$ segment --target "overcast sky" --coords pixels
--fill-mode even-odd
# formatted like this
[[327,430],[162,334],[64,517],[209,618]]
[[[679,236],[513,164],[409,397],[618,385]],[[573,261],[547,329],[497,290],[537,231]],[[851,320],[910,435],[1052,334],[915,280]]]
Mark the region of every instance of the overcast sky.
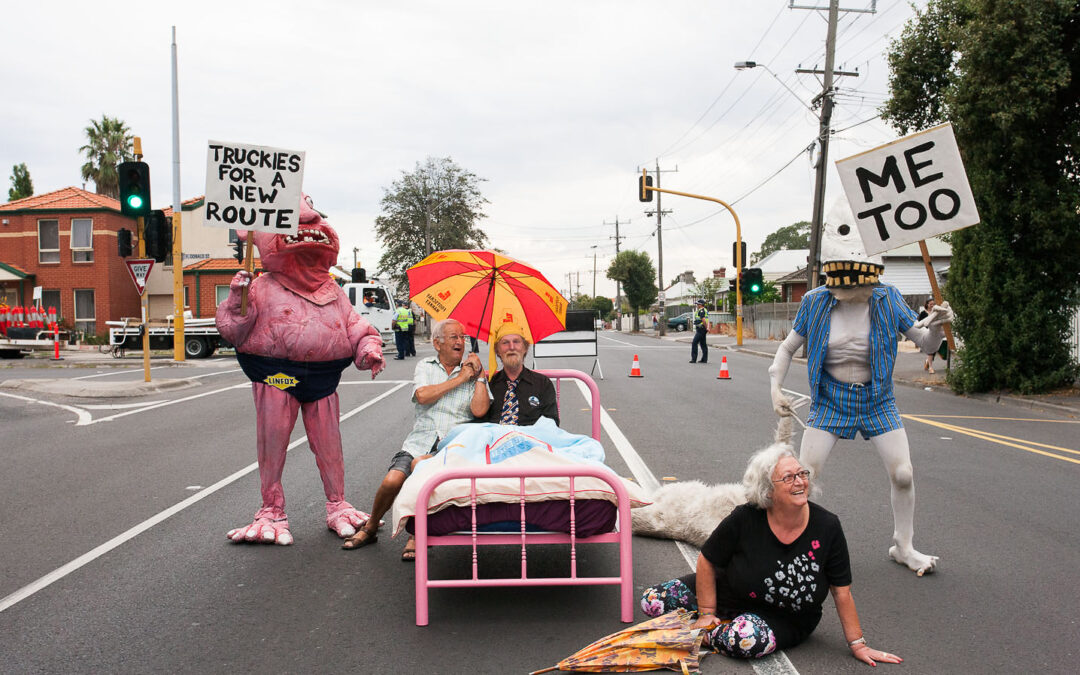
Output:
[[[0,166],[8,189],[12,165],[26,162],[38,193],[81,184],[83,128],[103,114],[123,119],[141,140],[151,170],[154,207],[172,204],[170,29],[176,25],[179,59],[182,199],[204,194],[207,140],[234,141],[307,151],[304,187],[342,237],[341,262],[349,268],[355,246],[362,265],[373,271],[381,252],[372,229],[384,188],[427,156],[448,157],[484,179],[487,218],[480,224],[494,246],[539,268],[559,288],[592,294],[594,252],[598,295],[615,295],[604,273],[615,252],[615,219],[619,218],[623,249],[643,250],[657,263],[656,219],[646,217],[636,195],[636,175],[659,162],[663,187],[717,197],[733,205],[752,254],[772,230],[811,217],[813,158],[804,151],[818,133],[817,113],[806,108],[822,87],[818,77],[794,73],[795,68],[823,68],[827,12],[789,8],[789,0],[547,1],[370,1],[121,3],[43,1],[6,6],[0,36],[7,55],[0,77]],[[914,12],[905,0],[878,0],[876,13],[840,13],[836,68],[861,73],[840,79],[829,163],[897,138],[896,132],[875,117],[888,92],[885,52]],[[709,202],[664,196],[663,269],[666,282],[688,269],[700,280],[731,261],[734,221]],[[736,72],[733,64],[744,59],[766,64],[778,77],[761,68]],[[839,180],[830,166],[827,204],[840,195]],[[844,0],[841,8],[868,9],[872,0]]]

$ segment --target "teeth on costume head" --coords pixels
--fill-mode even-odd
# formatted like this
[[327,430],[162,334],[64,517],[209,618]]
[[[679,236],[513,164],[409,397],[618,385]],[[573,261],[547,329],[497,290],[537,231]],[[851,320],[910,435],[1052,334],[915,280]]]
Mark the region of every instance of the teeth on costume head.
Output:
[[872,275],[868,277],[868,283],[873,284],[877,283],[878,279],[877,275]]
[[847,270],[851,270],[852,268],[852,264],[849,262],[845,263],[844,264],[844,269]]
[[858,281],[857,283],[862,286],[865,282],[865,276],[861,274],[859,275],[858,276]]

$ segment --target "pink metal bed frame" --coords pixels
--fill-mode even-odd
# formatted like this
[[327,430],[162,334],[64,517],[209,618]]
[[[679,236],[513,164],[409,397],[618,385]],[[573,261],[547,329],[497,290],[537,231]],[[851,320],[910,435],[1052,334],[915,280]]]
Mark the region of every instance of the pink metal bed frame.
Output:
[[[628,624],[633,618],[633,604],[632,553],[629,496],[619,477],[608,468],[585,465],[555,469],[549,468],[507,467],[493,466],[451,469],[430,478],[421,489],[417,499],[415,522],[416,552],[416,625],[427,626],[429,617],[428,594],[430,588],[457,588],[570,585],[620,585],[620,619]],[[525,532],[525,478],[550,476],[570,477],[570,533]],[[519,477],[521,512],[519,533],[494,533],[476,532],[476,480],[497,477]],[[608,483],[616,495],[618,504],[618,524],[616,531],[587,537],[578,537],[575,533],[575,478],[583,476],[598,478]],[[437,536],[428,534],[427,507],[432,491],[444,481],[464,478],[471,479],[472,530]],[[472,577],[468,579],[437,580],[429,578],[428,546],[467,545],[472,547]],[[570,575],[565,577],[530,578],[527,573],[526,544],[570,544]],[[521,549],[521,577],[479,579],[477,547],[482,545],[519,545]],[[620,566],[619,577],[582,577],[577,575],[577,544],[618,543]],[[555,381],[558,396],[562,379],[577,379],[583,381],[591,392],[592,438],[600,441],[600,407],[598,386],[590,377],[579,370],[537,370]]]

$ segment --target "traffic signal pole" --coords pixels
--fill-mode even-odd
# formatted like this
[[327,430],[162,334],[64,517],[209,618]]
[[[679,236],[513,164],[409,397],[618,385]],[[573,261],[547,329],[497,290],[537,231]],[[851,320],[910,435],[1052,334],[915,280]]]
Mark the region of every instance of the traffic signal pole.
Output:
[[[653,187],[647,179],[647,169],[642,169],[642,179],[639,183],[642,199],[649,192],[660,192],[713,202],[719,204],[727,210],[733,217],[736,229],[736,248],[741,252],[742,244],[740,223],[736,213],[729,204],[719,199],[711,197],[667,189]],[[737,310],[736,318],[737,336],[737,346],[743,346],[743,311],[741,287],[740,280],[743,262],[740,254],[735,262],[737,267],[736,282]]]
[[[143,366],[145,382],[151,382],[150,368],[148,310],[148,295],[145,291],[140,295]],[[139,258],[145,258],[146,252],[145,220],[143,216],[137,216],[138,254]],[[141,137],[135,136],[133,140],[133,153],[136,161],[142,161]]]

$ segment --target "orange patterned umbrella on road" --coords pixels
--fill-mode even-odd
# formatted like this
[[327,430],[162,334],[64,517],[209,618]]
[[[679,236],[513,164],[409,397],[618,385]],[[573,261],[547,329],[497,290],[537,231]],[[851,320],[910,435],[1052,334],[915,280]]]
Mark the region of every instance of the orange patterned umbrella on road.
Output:
[[686,673],[699,671],[702,630],[690,628],[695,621],[695,615],[681,609],[644,622],[602,638],[561,661],[554,667],[536,671],[532,675],[554,671],[589,672],[636,672],[665,669]]
[[437,320],[454,319],[462,324],[466,333],[487,342],[499,325],[506,322],[519,324],[529,334],[524,336],[531,344],[565,328],[567,302],[542,273],[530,265],[493,251],[446,250],[433,253],[407,270],[411,299]]

